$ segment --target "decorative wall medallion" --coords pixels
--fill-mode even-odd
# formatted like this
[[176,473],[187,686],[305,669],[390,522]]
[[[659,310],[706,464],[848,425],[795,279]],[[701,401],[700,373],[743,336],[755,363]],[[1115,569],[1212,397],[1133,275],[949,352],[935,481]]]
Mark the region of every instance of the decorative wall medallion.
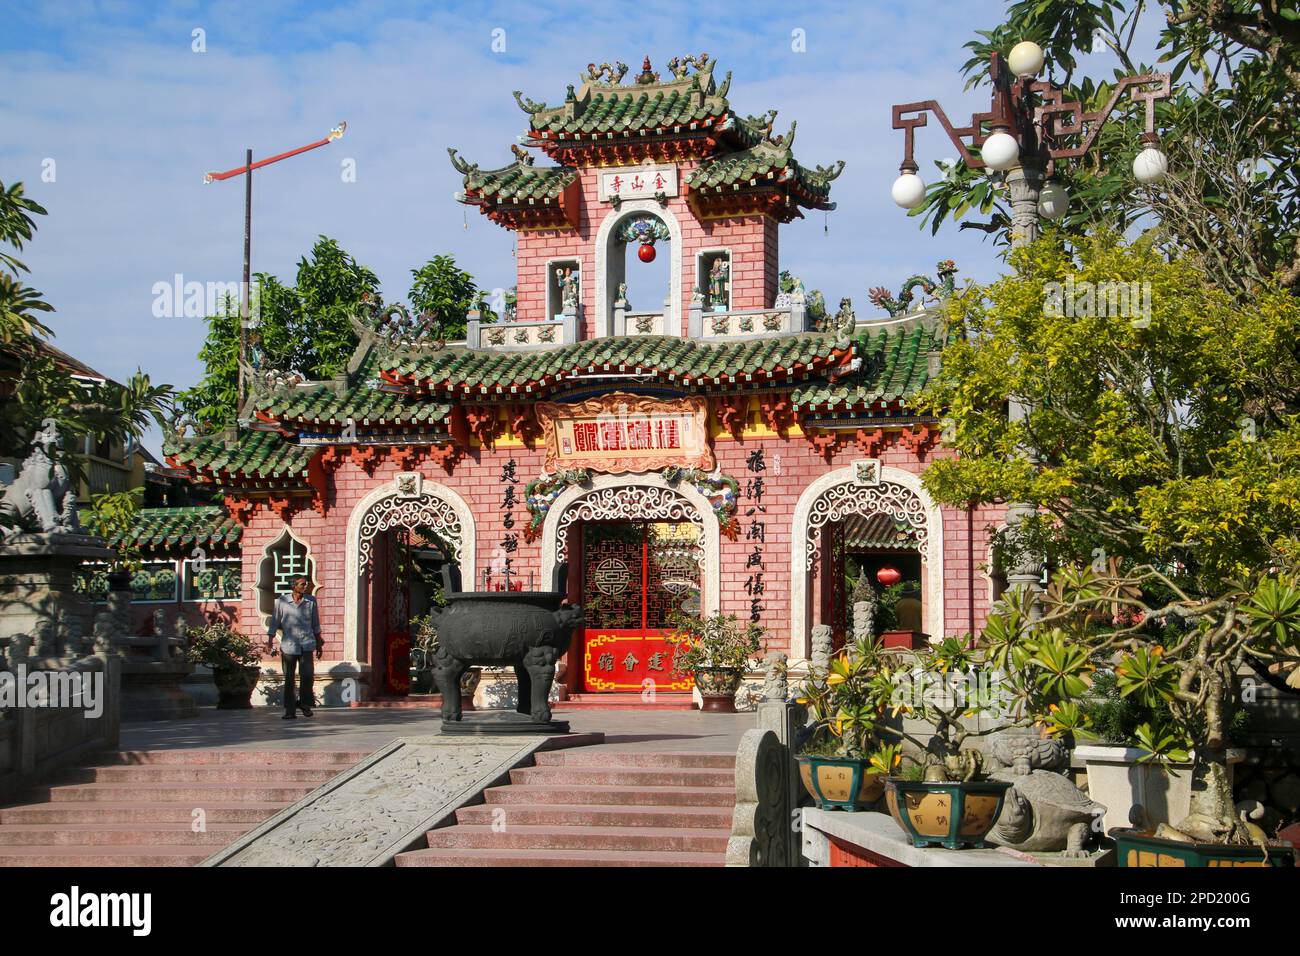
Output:
[[881,479],[881,462],[877,459],[866,459],[853,462],[856,475],[857,484],[872,486],[879,484]]
[[545,472],[581,469],[607,473],[645,472],[676,466],[712,471],[715,463],[707,432],[707,399],[696,396],[664,401],[617,392],[574,404],[539,403],[536,411],[546,439]]
[[594,587],[603,594],[609,596],[614,596],[624,593],[631,579],[631,572],[626,562],[613,558],[608,558],[600,563],[591,573],[590,580]]
[[422,492],[422,474],[417,472],[398,473],[393,480],[398,496],[404,498],[410,498],[419,497]]

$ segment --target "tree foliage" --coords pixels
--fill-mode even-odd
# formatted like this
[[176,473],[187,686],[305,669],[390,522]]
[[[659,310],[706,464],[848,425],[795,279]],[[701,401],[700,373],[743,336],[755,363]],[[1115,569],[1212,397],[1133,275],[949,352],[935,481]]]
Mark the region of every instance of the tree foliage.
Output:
[[33,335],[48,336],[51,330],[37,319],[35,313],[53,311],[53,307],[44,300],[41,294],[21,281],[21,276],[30,271],[26,265],[1,246],[7,245],[17,252],[33,237],[36,228],[33,215],[46,215],[46,209],[24,195],[23,183],[17,182],[6,188],[0,181],[0,345],[23,348]]
[[[300,259],[293,287],[266,272],[255,274],[256,340],[254,346],[260,368],[300,375],[309,380],[328,379],[344,371],[359,342],[352,319],[370,323],[386,315],[376,274],[339,246],[338,241],[321,235],[308,255]],[[239,371],[239,304],[227,299],[217,313],[205,319],[208,331],[198,356],[205,367],[199,383],[181,394],[185,414],[202,431],[212,431],[236,424]],[[456,267],[453,257],[440,254],[412,273],[411,304],[418,312],[435,316],[442,325],[444,338],[464,338],[466,313],[478,297],[473,277]]]
[[[1189,260],[1167,261],[1148,240],[1128,245],[1113,234],[1102,234],[1067,250],[1047,239],[1012,256],[1019,273],[958,293],[949,308],[950,336],[940,371],[922,401],[947,420],[946,444],[961,456],[934,462],[924,476],[930,492],[947,503],[1024,501],[1042,509],[1026,529],[1052,555],[1089,561],[1095,550],[1136,563],[1180,568],[1191,593],[1215,594],[1227,581],[1300,559],[1300,303],[1285,290],[1267,289],[1248,305],[1239,305]],[[1138,297],[1130,315],[1084,314],[1110,311],[1104,292],[1116,283],[1148,285],[1149,314]],[[1073,289],[1073,308],[1053,308],[1051,293]],[[1029,407],[1025,418],[1011,421],[1005,410],[1013,398]],[[1080,297],[1088,290],[1102,290],[1089,311]],[[1018,452],[1034,448],[1036,465]]]
[[466,334],[466,317],[469,310],[477,303],[479,296],[474,279],[468,272],[458,268],[453,257],[445,254],[436,256],[418,269],[411,270],[412,284],[408,294],[409,307],[415,314],[432,316],[439,324],[442,338],[450,340],[463,339]]

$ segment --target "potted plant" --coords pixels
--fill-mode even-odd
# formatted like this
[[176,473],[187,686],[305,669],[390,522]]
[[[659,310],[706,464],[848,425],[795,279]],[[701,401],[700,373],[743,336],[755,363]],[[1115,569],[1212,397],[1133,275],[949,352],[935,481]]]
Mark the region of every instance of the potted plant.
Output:
[[132,579],[141,569],[140,553],[134,542],[133,533],[143,494],[143,487],[127,491],[92,495],[89,511],[82,516],[85,528],[89,533],[103,538],[114,555],[109,564],[106,575],[110,591],[132,591]]
[[[1145,722],[1135,728],[1130,743],[1145,752],[1147,760],[1163,764],[1190,763],[1190,810],[1181,820],[1155,820],[1150,812],[1138,812],[1139,826],[1113,828],[1120,866],[1294,865],[1294,851],[1236,813],[1229,775],[1229,733],[1241,696],[1241,671],[1252,662],[1261,676],[1300,661],[1300,580],[1263,574],[1250,583],[1233,584],[1214,597],[1196,596],[1173,572],[1145,564],[1125,571],[1114,559],[1104,567],[1061,568],[1040,599],[1041,614],[1035,619],[1006,602],[990,616],[989,626],[1003,646],[1042,686],[1051,687],[1056,701],[1038,715],[1058,733],[1085,733],[1091,721],[1085,707],[1099,665],[1112,669],[1119,692],[1164,715],[1160,722]],[[1042,694],[1030,704],[1040,706],[1051,698]]]
[[674,644],[673,671],[678,674],[691,674],[702,697],[701,711],[735,713],[735,695],[749,666],[757,663],[757,657],[763,645],[764,629],[754,621],[742,625],[734,615],[725,616],[720,613],[704,618],[678,612],[671,620],[673,632],[668,639]]
[[[1076,731],[1074,755],[1086,768],[1089,795],[1107,808],[1105,818],[1106,829],[1128,826],[1137,806],[1148,816],[1159,820],[1182,819],[1190,812],[1193,754],[1170,750],[1165,761],[1153,759],[1152,750],[1142,745],[1166,737],[1172,716],[1163,700],[1153,708],[1143,703],[1137,695],[1124,696],[1113,669],[1100,669],[1095,673],[1090,694],[1082,702],[1084,726]],[[1231,739],[1246,731],[1250,712],[1238,710],[1228,731]],[[1230,748],[1227,753],[1230,786],[1234,766],[1244,758],[1244,751]]]
[[825,669],[812,667],[796,701],[806,706],[809,714],[808,734],[797,758],[804,787],[821,809],[872,810],[884,791],[885,777],[902,762],[901,746],[880,743],[881,727],[891,702],[893,685],[889,668],[882,664],[879,650],[871,638],[864,637],[837,652]]
[[[1001,660],[970,638],[948,638],[932,648],[910,655],[899,653],[899,660],[909,660],[912,666],[899,669],[892,694],[896,712],[922,721],[932,732],[924,741],[900,729],[892,731],[918,745],[925,755],[916,772],[891,775],[884,786],[887,809],[917,847],[942,846],[951,849],[983,846],[1001,811],[1006,794],[1013,784],[988,778],[981,751],[967,746],[972,737],[981,737],[1017,724],[1016,691],[1026,692],[1024,684],[1006,683]],[[971,719],[982,714],[999,718],[979,728]]]
[[218,620],[201,626],[184,628],[188,640],[187,657],[193,663],[210,667],[219,695],[217,709],[251,709],[251,697],[260,673],[258,651],[249,637],[232,629],[227,622]]

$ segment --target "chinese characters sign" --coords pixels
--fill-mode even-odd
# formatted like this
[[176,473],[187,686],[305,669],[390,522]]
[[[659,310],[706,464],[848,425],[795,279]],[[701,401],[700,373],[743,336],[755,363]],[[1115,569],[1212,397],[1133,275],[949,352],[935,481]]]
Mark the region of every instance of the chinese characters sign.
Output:
[[669,197],[678,196],[678,178],[676,165],[643,165],[639,166],[603,169],[600,174],[598,198],[603,202],[616,198],[620,200],[650,199],[659,194]]
[[707,415],[705,399],[693,397],[671,401],[652,400],[618,393],[572,405],[540,403],[537,410],[547,441],[546,471],[581,468],[608,473],[657,470],[672,465],[710,470],[715,466],[706,428]]

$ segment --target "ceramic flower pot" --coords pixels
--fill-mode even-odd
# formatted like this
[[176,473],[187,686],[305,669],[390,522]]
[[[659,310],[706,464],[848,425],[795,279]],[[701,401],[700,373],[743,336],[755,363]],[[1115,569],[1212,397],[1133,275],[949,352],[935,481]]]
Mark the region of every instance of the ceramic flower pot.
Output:
[[699,667],[694,670],[694,682],[702,697],[701,712],[735,713],[735,694],[744,678],[744,672],[740,669],[717,667]]
[[915,847],[942,846],[951,849],[986,846],[985,839],[1000,814],[1006,793],[1013,784],[1001,781],[919,781],[888,778],[885,790],[886,804],[893,818],[908,835]]
[[819,808],[824,810],[841,809],[852,811],[872,809],[885,789],[885,776],[878,772],[872,772],[868,761],[862,759],[815,756],[799,756],[798,760],[801,779],[807,792],[816,800]]
[[1296,863],[1296,850],[1289,847],[1269,847],[1266,855],[1263,847],[1175,841],[1152,836],[1148,833],[1129,828],[1113,828],[1108,833],[1116,842],[1117,866],[1125,867],[1294,867]]
[[251,697],[259,678],[260,668],[254,664],[246,667],[232,667],[212,668],[213,680],[218,692],[217,709],[247,709],[252,707]]

